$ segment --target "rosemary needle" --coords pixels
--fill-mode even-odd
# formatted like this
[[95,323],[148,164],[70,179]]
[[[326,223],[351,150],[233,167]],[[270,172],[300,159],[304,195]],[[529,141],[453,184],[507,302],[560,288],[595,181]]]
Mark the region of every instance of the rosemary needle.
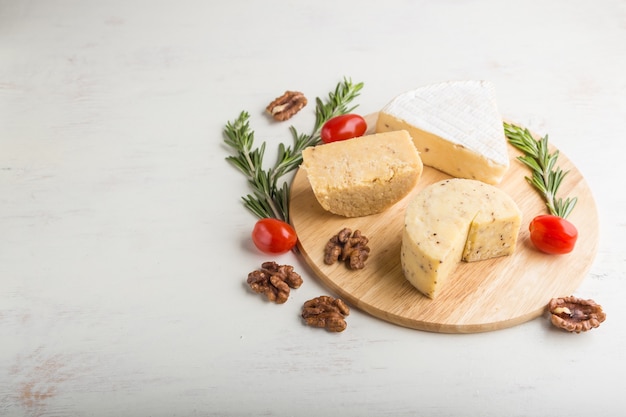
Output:
[[547,207],[550,214],[565,218],[570,214],[577,202],[577,197],[567,199],[557,198],[557,192],[561,184],[563,179],[569,171],[564,171],[556,165],[559,154],[558,149],[550,154],[548,143],[548,134],[538,140],[533,137],[529,130],[515,125],[504,122],[504,130],[510,144],[525,154],[516,158],[531,169],[532,176],[525,176],[526,180],[539,191],[545,201]]
[[279,185],[281,178],[299,167],[302,161],[301,151],[307,147],[321,143],[320,134],[321,129],[325,122],[335,116],[352,112],[358,106],[348,106],[360,93],[364,83],[353,84],[350,79],[344,78],[328,96],[326,101],[316,97],[315,122],[311,133],[305,134],[299,132],[292,125],[289,129],[293,142],[293,146],[287,146],[281,142],[278,147],[278,154],[275,164],[267,170],[263,168],[266,144],[264,141],[259,147],[254,148],[254,131],[249,127],[250,114],[243,110],[234,121],[227,123],[224,129],[224,142],[236,153],[225,159],[241,171],[246,177],[253,193],[242,197],[245,207],[258,217],[263,218],[270,217],[289,222],[289,206],[290,186],[286,180]]

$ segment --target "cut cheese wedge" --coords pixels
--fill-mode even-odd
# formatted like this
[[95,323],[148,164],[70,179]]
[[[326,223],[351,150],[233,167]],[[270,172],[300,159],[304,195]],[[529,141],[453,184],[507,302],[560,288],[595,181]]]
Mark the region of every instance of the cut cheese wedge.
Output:
[[423,164],[409,134],[405,131],[395,131],[387,133],[368,135],[352,139],[324,144],[304,149],[302,153],[303,161],[301,167],[305,170],[315,196],[322,207],[329,212],[347,217],[359,217],[382,212],[406,196],[415,186],[422,173]]
[[408,131],[414,140],[424,164],[442,171],[454,177],[475,179],[492,184],[498,184],[509,167],[509,159],[502,118],[498,112],[493,85],[486,81],[469,80],[440,83],[419,88],[397,96],[380,111],[376,127],[377,133],[403,129]]
[[401,261],[404,275],[409,282],[427,297],[434,298],[449,276],[461,261],[478,261],[512,254],[515,249],[521,221],[521,212],[514,200],[506,193],[494,186],[475,180],[454,178],[440,181],[425,187],[410,201],[405,212],[405,221],[401,249]]

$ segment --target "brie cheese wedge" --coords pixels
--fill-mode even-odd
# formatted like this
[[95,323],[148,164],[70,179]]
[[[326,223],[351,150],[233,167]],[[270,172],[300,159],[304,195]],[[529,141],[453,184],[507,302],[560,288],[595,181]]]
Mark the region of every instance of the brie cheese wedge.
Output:
[[509,157],[502,119],[498,111],[493,84],[486,81],[469,80],[448,82],[425,86],[402,94],[396,97],[379,112],[376,128],[377,133],[398,130],[407,130],[413,139],[424,164],[444,172],[454,177],[474,179],[491,184],[498,184],[508,169],[509,165]]

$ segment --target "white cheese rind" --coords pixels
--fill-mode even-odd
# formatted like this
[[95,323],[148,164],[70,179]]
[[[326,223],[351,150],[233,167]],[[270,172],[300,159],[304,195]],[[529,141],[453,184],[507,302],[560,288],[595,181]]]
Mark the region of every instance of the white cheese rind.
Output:
[[405,222],[401,248],[401,259],[404,275],[409,282],[425,295],[434,299],[438,291],[457,266],[460,261],[476,261],[509,255],[514,252],[521,222],[521,212],[513,199],[500,189],[480,181],[467,179],[449,179],[432,184],[422,190],[409,202],[405,214]]
[[352,139],[305,148],[302,153],[303,160],[302,167],[306,172],[314,194],[317,200],[324,209],[332,213],[348,217],[361,217],[382,212],[403,198],[414,188],[422,173],[423,164],[409,134],[405,130],[369,135]]
[[498,111],[494,86],[486,81],[469,80],[448,82],[430,85],[406,92],[396,97],[379,112],[376,131],[383,132],[404,129],[412,136],[424,164],[438,169],[455,177],[475,179],[492,184],[500,183],[509,166],[509,157],[502,119]]

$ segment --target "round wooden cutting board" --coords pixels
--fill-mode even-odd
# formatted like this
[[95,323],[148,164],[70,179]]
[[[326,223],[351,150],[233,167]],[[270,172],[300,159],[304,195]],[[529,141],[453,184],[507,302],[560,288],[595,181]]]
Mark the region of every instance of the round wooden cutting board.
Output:
[[[461,262],[435,299],[426,298],[404,278],[400,262],[400,249],[405,209],[410,199],[426,185],[451,177],[441,172],[426,166],[417,185],[409,195],[392,207],[380,214],[356,218],[347,218],[327,212],[317,202],[304,171],[300,169],[295,175],[291,189],[290,212],[291,220],[299,239],[298,246],[306,262],[325,285],[348,303],[376,317],[401,326],[427,331],[451,333],[469,333],[495,330],[513,326],[543,315],[550,298],[571,295],[584,279],[596,255],[599,237],[599,229],[597,209],[591,191],[581,174],[566,156],[561,153],[557,163],[563,170],[570,170],[560,188],[559,197],[578,197],[578,203],[568,219],[578,227],[579,237],[574,251],[565,255],[549,255],[536,251],[529,239],[528,225],[534,216],[547,212],[542,198],[524,179],[531,171],[514,158],[521,154],[509,144],[511,162],[510,169],[499,186],[513,198],[523,212],[522,224],[515,253],[511,256],[470,263]],[[363,270],[350,270],[342,263],[327,265],[323,263],[325,243],[344,227],[360,231],[369,238],[370,256]],[[368,126],[375,126],[375,115],[369,115]]]

